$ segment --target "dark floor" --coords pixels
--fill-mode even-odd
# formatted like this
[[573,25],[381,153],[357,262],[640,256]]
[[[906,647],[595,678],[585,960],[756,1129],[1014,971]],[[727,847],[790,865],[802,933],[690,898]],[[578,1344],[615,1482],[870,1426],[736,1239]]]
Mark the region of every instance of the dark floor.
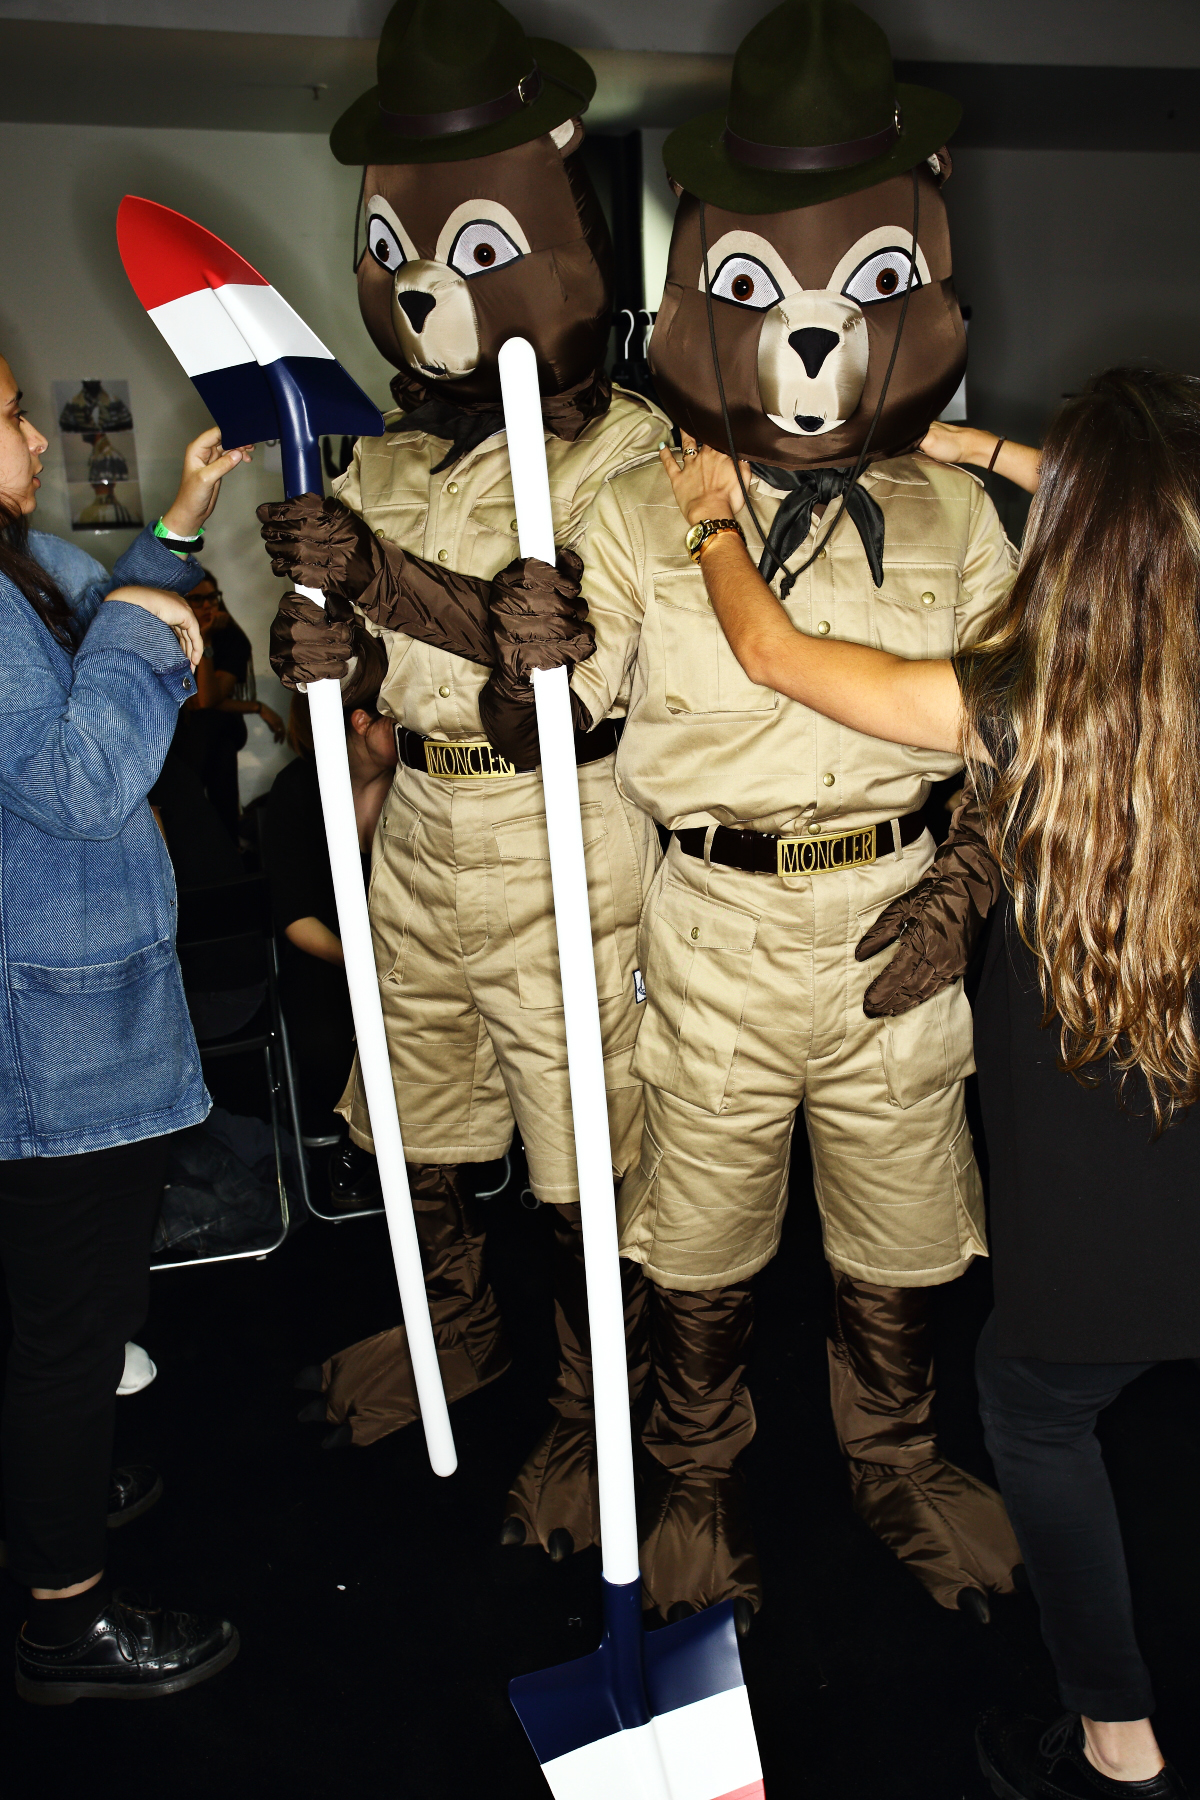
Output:
[[[113,1540],[113,1574],[179,1605],[228,1611],[242,1631],[242,1654],[229,1671],[189,1694],[139,1706],[26,1707],[0,1682],[0,1791],[140,1800],[140,1796],[390,1796],[534,1800],[547,1791],[505,1695],[508,1677],[588,1652],[598,1641],[598,1559],[593,1551],[554,1568],[539,1552],[502,1550],[494,1543],[506,1484],[540,1428],[548,1367],[547,1219],[520,1206],[515,1185],[490,1204],[492,1272],[519,1351],[513,1372],[454,1410],[461,1471],[443,1483],[430,1473],[416,1428],[365,1451],[320,1452],[320,1430],[297,1425],[296,1367],[396,1320],[394,1289],[382,1220],[308,1224],[269,1260],[155,1274],[143,1342],[160,1366],[156,1383],[119,1406],[119,1455],[156,1461],[167,1482],[162,1504]],[[1000,1600],[989,1629],[940,1610],[851,1516],[828,1419],[823,1325],[826,1287],[806,1170],[797,1171],[784,1251],[762,1277],[753,1381],[760,1427],[748,1459],[766,1586],[766,1605],[743,1654],[770,1796],[788,1800],[983,1800],[972,1751],[972,1722],[989,1703],[1055,1705],[1031,1602]],[[1105,1443],[1124,1518],[1145,1650],[1159,1688],[1161,1737],[1187,1777],[1200,1786],[1199,1652],[1191,1608],[1200,1602],[1200,1395],[1192,1366],[1164,1366],[1130,1390],[1105,1419]],[[989,1304],[986,1264],[939,1295],[943,1441],[956,1461],[988,1473],[969,1375],[973,1343]],[[4,1581],[0,1629],[15,1630],[21,1596]]]

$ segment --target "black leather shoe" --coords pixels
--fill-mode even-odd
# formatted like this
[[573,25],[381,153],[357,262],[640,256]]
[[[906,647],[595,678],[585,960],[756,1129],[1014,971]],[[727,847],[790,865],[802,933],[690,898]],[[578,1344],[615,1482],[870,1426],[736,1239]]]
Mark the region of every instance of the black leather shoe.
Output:
[[382,1196],[376,1158],[352,1142],[347,1142],[331,1158],[329,1164],[330,1198],[335,1207],[349,1212],[365,1208],[382,1206]]
[[1186,1790],[1169,1763],[1152,1779],[1131,1782],[1110,1780],[1093,1767],[1085,1755],[1083,1731],[1079,1715],[1071,1712],[1048,1726],[1046,1721],[996,1711],[985,1716],[975,1735],[981,1769],[999,1800],[1186,1800]]
[[43,1647],[28,1642],[22,1630],[16,1641],[16,1686],[19,1697],[36,1704],[61,1706],[82,1698],[134,1699],[160,1697],[187,1689],[216,1674],[233,1660],[239,1649],[239,1634],[228,1621],[173,1611],[137,1608],[117,1594],[82,1637],[63,1647]]
[[116,1529],[143,1515],[161,1498],[163,1487],[161,1476],[152,1468],[142,1464],[112,1469],[109,1489],[107,1523],[108,1529]]

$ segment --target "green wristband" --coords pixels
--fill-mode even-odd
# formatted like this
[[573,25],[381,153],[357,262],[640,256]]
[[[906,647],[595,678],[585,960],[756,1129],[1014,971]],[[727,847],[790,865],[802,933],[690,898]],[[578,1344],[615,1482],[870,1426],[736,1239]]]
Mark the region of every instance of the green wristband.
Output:
[[190,538],[177,538],[165,526],[161,515],[153,529],[154,536],[177,552],[189,553],[201,545],[205,527],[201,526],[197,534]]

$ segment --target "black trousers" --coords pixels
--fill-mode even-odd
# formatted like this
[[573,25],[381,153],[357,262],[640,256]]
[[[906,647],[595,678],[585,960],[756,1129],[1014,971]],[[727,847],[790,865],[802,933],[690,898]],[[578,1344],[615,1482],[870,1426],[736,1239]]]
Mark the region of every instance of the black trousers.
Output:
[[1149,1715],[1155,1705],[1150,1680],[1135,1637],[1129,1580],[1114,1499],[1096,1435],[1096,1418],[1130,1382],[1154,1364],[1067,1364],[997,1355],[994,1314],[985,1327],[977,1350],[977,1380],[986,1441],[1040,1611],[1042,1633],[1054,1663],[1064,1707],[1101,1721],[1135,1720]]
[[148,1301],[149,1250],[165,1176],[169,1138],[160,1137],[79,1155],[0,1162],[0,1253],[13,1319],[0,1426],[0,1445],[10,1573],[30,1587],[57,1589],[85,1580],[105,1568],[107,1506],[117,1389],[123,1372],[125,1343],[144,1322]]

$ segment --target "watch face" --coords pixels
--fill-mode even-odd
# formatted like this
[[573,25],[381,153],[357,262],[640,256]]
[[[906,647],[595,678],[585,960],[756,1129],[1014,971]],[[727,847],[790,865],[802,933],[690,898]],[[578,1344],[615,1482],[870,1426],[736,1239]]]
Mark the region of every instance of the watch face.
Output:
[[685,546],[689,554],[693,554],[705,536],[705,527],[703,523],[699,523],[690,527],[685,536]]

